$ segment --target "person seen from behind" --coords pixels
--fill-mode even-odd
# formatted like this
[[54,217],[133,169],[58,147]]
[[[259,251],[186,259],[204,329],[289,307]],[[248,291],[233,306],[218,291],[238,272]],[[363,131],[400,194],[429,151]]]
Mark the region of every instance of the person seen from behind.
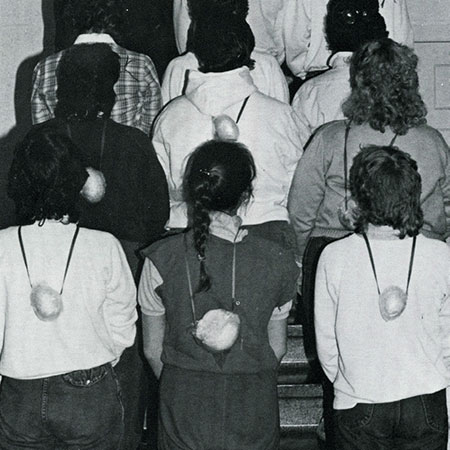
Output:
[[336,444],[338,449],[447,449],[448,426],[445,388],[449,385],[450,349],[450,250],[444,242],[426,237],[421,233],[424,217],[421,207],[421,177],[416,163],[409,154],[391,146],[367,146],[355,156],[350,172],[350,192],[356,204],[356,233],[327,246],[322,253],[317,270],[315,300],[315,326],[319,358],[326,375],[334,386],[334,409]]
[[279,444],[279,420],[277,390],[277,368],[286,350],[287,318],[295,289],[297,270],[292,252],[275,242],[259,237],[252,229],[243,231],[237,211],[251,196],[256,170],[252,155],[241,143],[218,141],[209,141],[196,148],[189,158],[184,178],[184,197],[188,206],[190,226],[188,230],[155,243],[144,251],[146,258],[138,295],[143,315],[144,352],[153,370],[160,379],[160,407],[159,449],[163,450],[220,448],[226,450],[249,449],[277,449]]
[[81,227],[77,223],[79,218],[78,201],[88,176],[75,147],[68,137],[51,130],[32,129],[18,146],[9,173],[8,194],[15,202],[18,225],[0,231],[0,372],[2,379],[0,398],[0,442],[3,449],[23,449],[93,448],[101,450],[120,449],[124,430],[124,414],[120,388],[115,368],[124,350],[134,344],[136,330],[136,290],[133,278],[119,241],[110,234]]

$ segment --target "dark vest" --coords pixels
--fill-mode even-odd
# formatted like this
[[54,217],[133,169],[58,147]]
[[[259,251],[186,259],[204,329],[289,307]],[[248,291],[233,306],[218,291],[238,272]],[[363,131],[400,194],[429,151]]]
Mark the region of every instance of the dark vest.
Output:
[[[241,319],[241,329],[240,336],[228,353],[222,365],[218,365],[216,358],[206,350],[196,343],[191,333],[193,318],[190,300],[185,259],[186,254],[190,270],[194,292],[199,278],[199,262],[192,241],[192,232],[189,231],[160,241],[147,248],[144,253],[155,265],[162,277],[164,283],[156,289],[164,304],[167,321],[162,358],[163,363],[187,369],[226,373],[254,373],[264,370],[276,370],[278,362],[269,344],[267,327],[274,308],[282,305],[295,297],[295,283],[298,271],[292,253],[287,251],[277,244],[257,237],[250,232],[241,242],[236,244],[236,298],[241,304],[234,309]],[[195,294],[196,320],[200,319],[209,310],[219,308],[232,309],[232,273],[233,243],[211,235],[207,243],[206,256],[206,269],[211,279],[212,286],[208,291]]]

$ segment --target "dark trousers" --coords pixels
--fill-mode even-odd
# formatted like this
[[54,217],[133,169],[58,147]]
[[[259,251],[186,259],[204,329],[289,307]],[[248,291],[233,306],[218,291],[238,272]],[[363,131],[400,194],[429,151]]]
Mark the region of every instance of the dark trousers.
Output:
[[276,371],[265,371],[253,374],[226,374],[187,370],[165,365],[160,380],[160,403],[159,450],[275,450],[279,449],[279,418]]
[[143,363],[138,351],[138,346],[136,342],[132,347],[125,349],[118,364],[116,365],[115,369],[121,387],[122,393],[124,412],[124,434],[122,442],[121,450],[135,450],[141,442],[144,421],[145,407],[145,392],[147,382],[143,367]]
[[445,389],[435,393],[413,397],[389,403],[369,404],[360,403],[351,409],[343,410],[335,410],[335,425],[336,445],[338,450],[447,450],[448,424]]
[[336,240],[336,238],[326,237],[312,237],[308,241],[303,258],[302,277],[302,293],[298,310],[303,329],[304,343],[305,351],[311,370],[311,381],[321,381],[323,389],[323,401],[324,419],[326,439],[326,449],[331,450],[335,448],[334,442],[333,415],[333,401],[334,397],[332,384],[327,378],[323,372],[320,365],[317,354],[316,342],[314,324],[314,303],[315,281],[318,262],[323,249],[330,243]]
[[27,449],[32,450],[72,449],[81,450],[119,450],[123,433],[124,413],[121,398],[120,387],[114,371],[109,363],[89,370],[81,370],[57,376],[31,380],[21,380],[4,377],[1,384],[0,403],[0,449],[7,450]]

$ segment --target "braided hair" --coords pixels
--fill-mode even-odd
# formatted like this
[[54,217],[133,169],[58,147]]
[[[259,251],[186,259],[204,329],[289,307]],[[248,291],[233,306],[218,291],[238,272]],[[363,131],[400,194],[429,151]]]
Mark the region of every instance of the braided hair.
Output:
[[252,192],[252,182],[255,177],[256,170],[252,155],[244,145],[234,142],[212,140],[199,145],[189,158],[184,177],[183,191],[185,200],[188,204],[190,225],[193,231],[194,246],[200,263],[200,277],[197,292],[206,291],[211,287],[211,281],[206,269],[205,263],[210,221],[210,213],[216,211],[228,213],[234,213],[238,207],[250,197]]

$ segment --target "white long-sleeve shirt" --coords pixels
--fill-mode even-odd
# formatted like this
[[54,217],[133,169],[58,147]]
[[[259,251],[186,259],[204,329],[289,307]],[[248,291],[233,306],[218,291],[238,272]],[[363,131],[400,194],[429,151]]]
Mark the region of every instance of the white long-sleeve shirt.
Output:
[[[91,368],[105,363],[117,361],[125,348],[133,344],[136,332],[136,287],[125,256],[118,240],[108,233],[81,228],[75,244],[62,295],[63,309],[59,317],[52,321],[41,321],[35,314],[30,304],[31,289],[19,243],[17,226],[0,231],[0,374],[17,379],[33,379],[57,375],[71,371]],[[44,281],[59,293],[61,287],[70,246],[75,230],[75,224],[64,225],[58,222],[46,221],[42,227],[35,224],[22,227],[22,236],[32,285]]]
[[[325,248],[320,258],[317,271],[315,293],[315,327],[319,360],[327,376],[334,384],[335,397],[334,409],[345,409],[353,407],[357,403],[383,403],[435,392],[446,387],[449,383],[448,360],[450,348],[450,248],[443,242],[418,235],[406,307],[402,314],[394,320],[385,323],[379,311],[379,296],[367,248],[362,236],[355,234],[331,244]],[[412,238],[400,239],[393,237],[392,229],[385,227],[376,227],[382,229],[368,233],[381,293],[390,284],[406,290],[407,278],[411,252]]]

